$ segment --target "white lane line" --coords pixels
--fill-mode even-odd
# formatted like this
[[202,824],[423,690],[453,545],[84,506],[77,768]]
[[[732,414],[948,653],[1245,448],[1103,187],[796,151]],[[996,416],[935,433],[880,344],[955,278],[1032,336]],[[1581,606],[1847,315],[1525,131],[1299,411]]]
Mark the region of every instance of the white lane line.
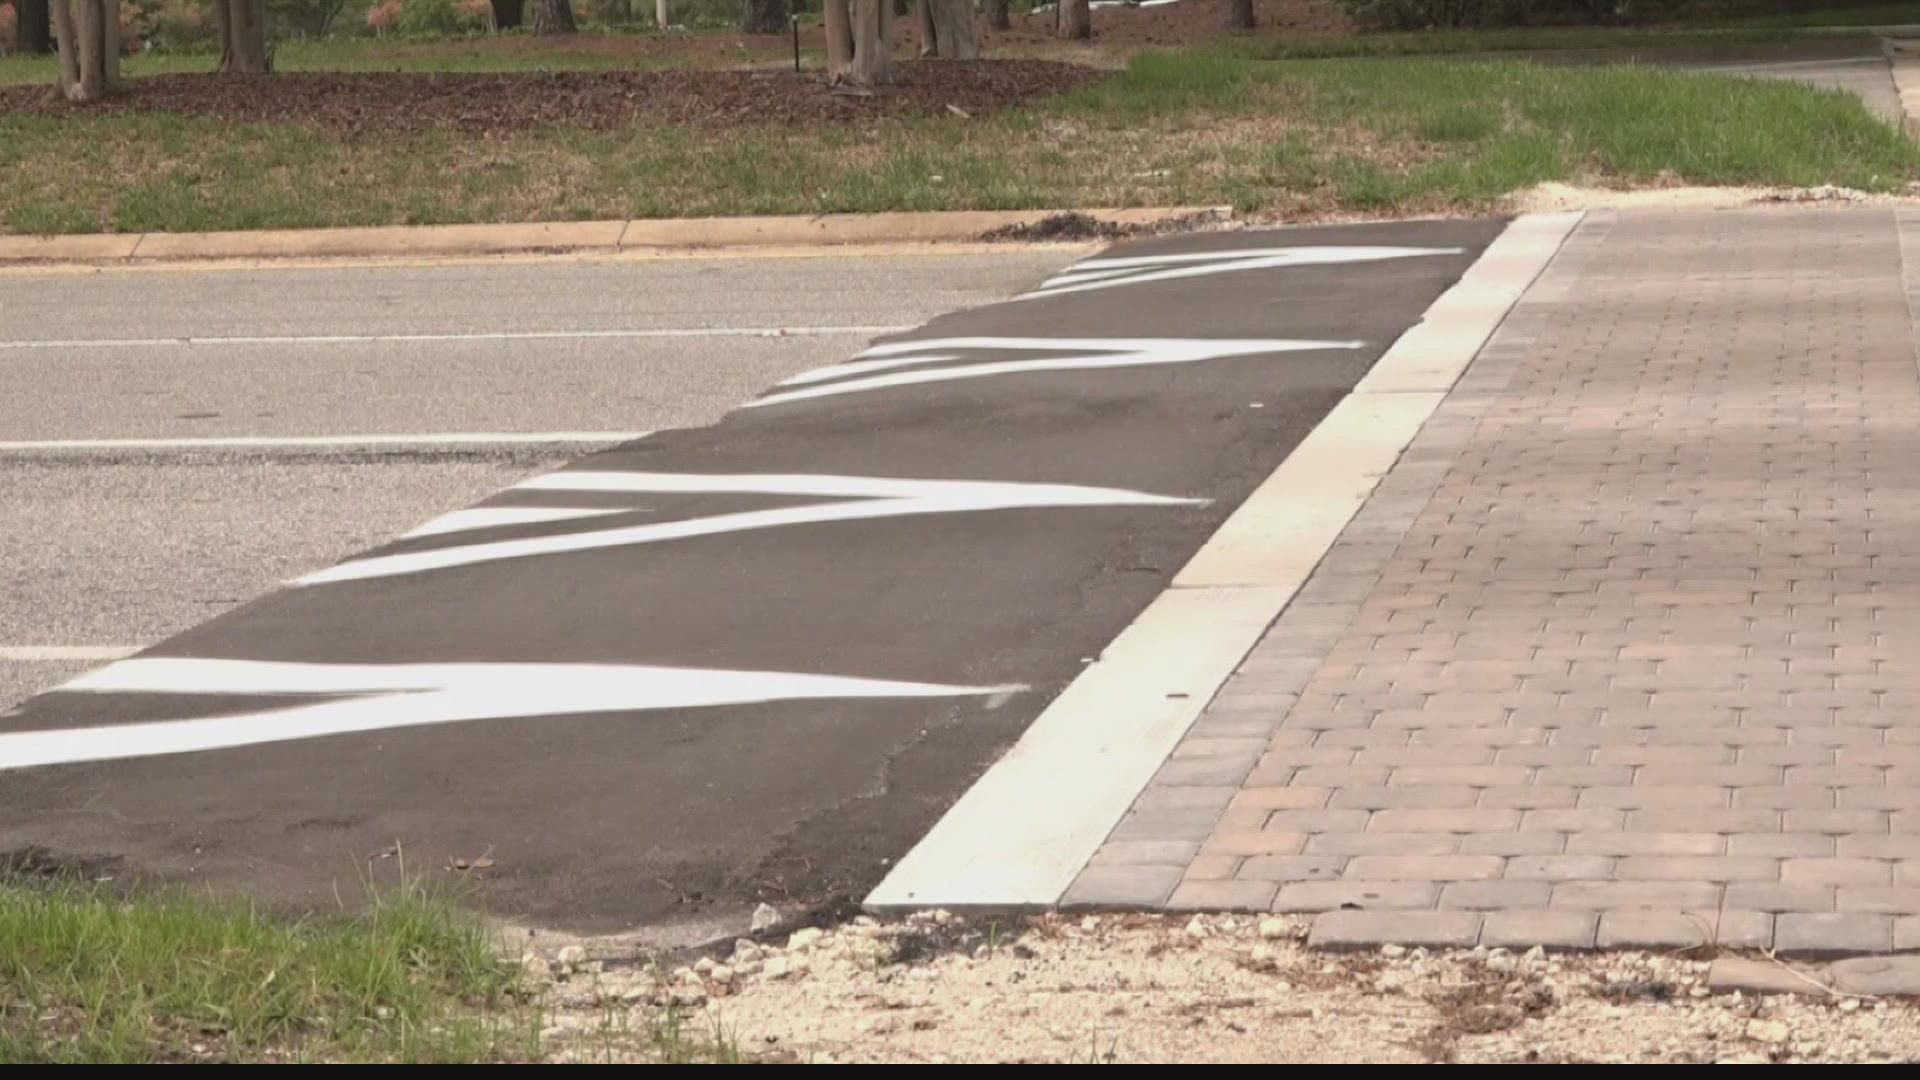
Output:
[[[1332,543],[1488,336],[1548,263],[1582,215],[1576,213],[1519,217],[1427,312],[1452,326],[1446,335],[1403,335],[1344,403],[1329,414],[1202,548],[1161,595],[1047,707],[1003,758],[988,770],[864,901],[870,909],[1055,907],[1226,680],[1306,580]],[[1312,471],[1288,467],[1296,458],[1316,463]],[[1476,325],[1467,326],[1449,313],[1470,314]]]
[[1364,341],[1272,339],[1091,339],[1087,340],[977,337],[903,342],[868,350],[862,357],[896,356],[908,350],[990,349],[1060,352],[1083,348],[1103,350],[1085,355],[988,362],[874,375],[774,393],[746,404],[745,408],[760,408],[872,390],[1003,375],[1192,363],[1210,360],[1271,353],[1359,349]]
[[68,763],[169,755],[368,731],[490,719],[591,715],[799,700],[855,698],[1001,697],[1025,689],[1020,686],[958,686],[785,672],[562,663],[321,664],[202,658],[141,658],[113,664],[60,687],[55,694],[165,694],[264,696],[322,696],[325,700],[233,715],[75,728],[39,729],[0,734],[0,770]]
[[562,431],[554,432],[455,432],[412,434],[380,434],[324,436],[84,439],[0,441],[0,452],[157,450],[336,449],[399,447],[466,447],[562,445],[612,445],[646,438],[650,431]]
[[0,662],[75,662],[120,660],[140,651],[141,646],[123,645],[76,646],[0,646]]
[[960,358],[954,354],[929,354],[929,355],[898,357],[889,359],[853,360],[810,370],[784,380],[778,385],[785,386],[805,385],[853,375],[859,375],[905,367],[941,363]]
[[249,336],[189,336],[137,338],[0,340],[0,351],[93,348],[205,347],[279,345],[283,346],[404,343],[503,342],[545,340],[601,340],[753,337],[762,338],[880,335],[907,331],[909,326],[849,325],[833,326],[733,328],[729,327],[408,334]]
[[419,538],[514,525],[555,523],[628,512],[638,512],[639,508],[629,509],[537,507],[478,507],[448,513],[404,534],[404,538]]
[[1327,246],[1226,249],[1197,253],[1085,259],[1043,283],[1038,289],[1013,298],[1027,300],[1147,283],[1254,270],[1374,261],[1462,253],[1461,248]]
[[1055,484],[767,474],[708,475],[574,470],[533,478],[510,490],[676,493],[749,493],[830,497],[844,500],[773,509],[744,511],[666,522],[470,544],[351,560],[295,580],[293,586],[307,586],[399,576],[482,563],[666,542],[704,536],[825,523],[925,515],[1036,508],[1195,505],[1205,501],[1117,489]]

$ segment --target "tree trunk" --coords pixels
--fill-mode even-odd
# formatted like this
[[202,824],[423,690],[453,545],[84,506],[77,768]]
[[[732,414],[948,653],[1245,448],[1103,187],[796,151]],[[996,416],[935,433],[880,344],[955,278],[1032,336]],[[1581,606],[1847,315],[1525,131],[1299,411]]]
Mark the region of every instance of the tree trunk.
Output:
[[1257,25],[1253,0],[1226,0],[1226,25],[1231,30],[1248,30],[1255,29]]
[[24,54],[46,54],[53,51],[52,23],[49,0],[16,0],[17,33],[17,49]]
[[933,13],[933,0],[920,0],[916,6],[916,18],[919,43],[918,55],[922,58],[938,56],[938,38]]
[[516,28],[521,25],[523,17],[524,0],[490,0],[494,30],[504,30]]
[[824,17],[828,51],[828,69],[831,82],[869,89],[884,79],[890,55],[888,32],[890,21],[890,0],[824,0]]
[[90,102],[99,100],[118,86],[118,0],[53,0],[49,14],[58,42],[61,92],[71,102]]
[[997,30],[1007,30],[1011,29],[1009,0],[989,0],[988,7],[988,21],[991,28]]
[[531,28],[534,35],[563,35],[576,33],[578,29],[571,6],[570,0],[533,0]]
[[964,60],[978,59],[982,53],[972,0],[919,0],[919,15],[921,41],[920,56]]
[[743,32],[753,34],[782,34],[788,30],[788,16],[786,0],[745,0],[742,25]]
[[218,70],[223,73],[250,74],[263,74],[269,71],[269,61],[265,33],[265,0],[214,0],[212,7],[217,36],[221,46],[221,56]]
[[655,0],[654,7],[654,15],[657,30],[665,31],[669,25],[670,19],[668,0]]
[[1059,0],[1056,10],[1057,37],[1080,40],[1091,39],[1092,33],[1090,7],[1089,0]]

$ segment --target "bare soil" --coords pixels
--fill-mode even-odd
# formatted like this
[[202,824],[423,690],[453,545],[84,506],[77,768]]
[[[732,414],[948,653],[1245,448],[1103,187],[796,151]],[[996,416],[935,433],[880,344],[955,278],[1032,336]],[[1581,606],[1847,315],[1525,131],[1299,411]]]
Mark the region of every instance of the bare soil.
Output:
[[967,921],[931,912],[891,925],[860,918],[839,927],[770,934],[698,957],[642,958],[609,953],[591,944],[527,957],[527,968],[546,989],[545,1051],[558,1061],[695,1061],[709,1058],[812,1063],[1418,1063],[1911,1063],[1920,1053],[1920,1010],[1913,999],[1830,993],[1815,979],[1801,992],[1757,995],[1710,986],[1710,951],[1563,953],[1388,948],[1366,953],[1326,953],[1304,947],[1305,921],[1271,917],[1114,915]]
[[[1102,77],[1102,71],[1078,65],[1044,60],[986,60],[974,62],[907,62],[897,65],[888,84],[868,97],[835,93],[820,74],[767,70],[696,70],[478,74],[290,73],[264,77],[155,76],[130,81],[127,91],[84,109],[97,113],[164,112],[236,122],[302,124],[357,135],[393,135],[448,128],[474,134],[505,134],[554,127],[607,131],[635,126],[687,125],[708,129],[757,125],[808,126],[854,124],[892,117],[964,114],[971,116],[1015,108]],[[68,114],[77,109],[43,86],[0,86],[0,113]]]

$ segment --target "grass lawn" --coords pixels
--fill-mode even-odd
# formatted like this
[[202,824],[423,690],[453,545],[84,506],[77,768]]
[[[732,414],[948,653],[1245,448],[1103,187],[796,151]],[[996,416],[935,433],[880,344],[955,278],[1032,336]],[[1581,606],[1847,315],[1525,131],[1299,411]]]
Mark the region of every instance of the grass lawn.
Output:
[[1485,209],[1510,192],[1539,182],[1833,185],[1896,192],[1920,176],[1920,149],[1875,119],[1851,96],[1792,84],[1638,68],[1550,68],[1529,63],[1364,59],[1264,62],[1220,51],[1142,53],[1115,77],[1019,112],[810,129],[741,128],[719,131],[639,126],[611,135],[557,129],[481,140],[447,133],[380,140],[340,137],[292,125],[232,125],[165,114],[0,117],[0,229],[15,232],[138,231],[856,211],[1218,204],[1282,215],[1338,210],[1418,212]]
[[1606,27],[1534,27],[1343,34],[1259,35],[1233,40],[1223,46],[1237,55],[1261,59],[1302,59],[1604,49],[1703,48],[1786,44],[1797,42],[1826,42],[1867,41],[1873,36],[1865,30],[1841,30],[1811,34],[1805,28],[1783,23],[1775,25]]
[[0,883],[0,1063],[247,1061],[495,1061],[531,1058],[539,1054],[540,1014],[517,994],[518,970],[499,959],[493,939],[465,916],[415,895],[381,901],[360,917],[292,922],[273,919],[248,909],[169,895],[125,900],[94,888]]

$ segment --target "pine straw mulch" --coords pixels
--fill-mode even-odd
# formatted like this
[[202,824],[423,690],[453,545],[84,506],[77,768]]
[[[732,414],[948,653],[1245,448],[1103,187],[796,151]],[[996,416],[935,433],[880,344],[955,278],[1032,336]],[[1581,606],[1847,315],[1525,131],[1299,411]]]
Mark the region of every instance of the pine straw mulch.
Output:
[[404,73],[291,73],[263,76],[160,75],[130,80],[124,91],[93,105],[72,106],[48,86],[0,86],[0,114],[97,115],[161,112],[233,122],[299,124],[346,134],[392,136],[447,129],[473,134],[506,134],[551,128],[609,131],[635,126],[686,126],[707,129],[761,125],[794,126],[843,125],[893,118],[956,114],[972,116],[1019,107],[1104,77],[1098,69],[1055,61],[1011,60],[896,62],[886,83],[867,96],[834,92],[819,72],[712,70],[424,74]]

